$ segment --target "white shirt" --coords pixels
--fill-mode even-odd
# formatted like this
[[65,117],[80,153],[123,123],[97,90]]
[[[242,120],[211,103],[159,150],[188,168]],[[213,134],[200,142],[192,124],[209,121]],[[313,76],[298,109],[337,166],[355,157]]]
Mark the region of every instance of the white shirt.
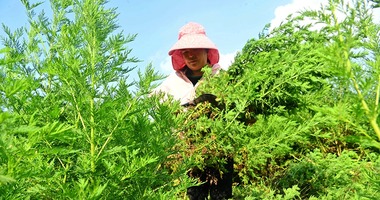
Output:
[[[169,75],[153,92],[154,93],[164,92],[165,94],[170,95],[176,100],[180,101],[181,106],[182,105],[194,100],[196,93],[195,94],[196,89],[200,82],[198,80],[198,83],[194,86],[193,84],[187,77],[183,71],[175,71],[175,72]],[[215,64],[212,68],[212,74],[216,74],[219,70],[220,69],[220,65],[219,64]]]

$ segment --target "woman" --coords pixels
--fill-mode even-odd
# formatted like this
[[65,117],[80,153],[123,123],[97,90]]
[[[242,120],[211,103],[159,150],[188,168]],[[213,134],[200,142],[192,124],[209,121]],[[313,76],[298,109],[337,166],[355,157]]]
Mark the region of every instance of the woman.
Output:
[[[215,45],[206,35],[205,29],[198,23],[191,22],[180,28],[178,40],[169,51],[170,57],[171,55],[172,65],[175,72],[168,76],[163,82],[154,92],[163,92],[168,95],[171,95],[175,100],[179,100],[182,106],[193,102],[195,95],[195,91],[200,82],[203,74],[202,69],[204,67],[211,67],[213,75],[219,71],[220,67],[218,63],[219,59],[219,51]],[[190,200],[203,199],[207,199],[210,193],[211,199],[226,199],[232,197],[232,178],[233,164],[232,159],[228,159],[227,164],[222,167],[228,171],[222,176],[217,168],[207,167],[203,170],[195,168],[189,171],[189,176],[196,178],[205,183],[201,185],[188,188],[187,193]],[[213,181],[217,178],[217,182]],[[205,99],[209,101],[211,99]]]
[[171,55],[172,65],[175,72],[168,76],[158,88],[156,88],[155,92],[163,92],[174,97],[175,100],[179,100],[182,105],[189,103],[195,98],[195,91],[202,76],[203,75],[202,68],[206,66],[208,67],[212,67],[213,74],[217,73],[220,68],[219,62],[219,51],[212,41],[206,36],[205,30],[201,24],[191,22],[180,28],[178,40],[169,51],[170,57]]

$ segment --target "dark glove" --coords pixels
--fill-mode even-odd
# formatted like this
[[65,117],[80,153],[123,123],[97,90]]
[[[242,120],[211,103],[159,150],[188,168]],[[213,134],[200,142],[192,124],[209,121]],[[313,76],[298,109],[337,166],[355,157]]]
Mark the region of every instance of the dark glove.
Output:
[[203,94],[198,97],[194,99],[194,100],[182,105],[183,106],[187,107],[188,106],[195,106],[200,103],[204,102],[208,102],[213,106],[217,107],[221,109],[222,107],[222,105],[216,101],[216,96],[212,94]]

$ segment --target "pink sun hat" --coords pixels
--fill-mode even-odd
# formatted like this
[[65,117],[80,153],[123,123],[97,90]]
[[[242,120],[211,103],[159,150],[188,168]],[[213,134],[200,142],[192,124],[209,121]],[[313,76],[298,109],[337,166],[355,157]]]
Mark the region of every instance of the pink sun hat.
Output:
[[180,70],[186,65],[181,53],[180,49],[208,49],[208,59],[211,65],[217,64],[219,61],[219,52],[216,46],[206,35],[205,30],[203,26],[197,23],[193,22],[189,22],[189,23],[185,25],[180,29],[179,33],[178,40],[172,47],[169,51],[169,55],[170,55],[172,59],[172,63],[174,70]]

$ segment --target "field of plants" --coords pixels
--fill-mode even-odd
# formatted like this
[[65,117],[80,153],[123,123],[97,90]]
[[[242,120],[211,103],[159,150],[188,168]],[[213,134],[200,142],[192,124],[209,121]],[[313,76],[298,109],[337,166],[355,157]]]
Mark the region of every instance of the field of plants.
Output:
[[116,9],[107,9],[105,0],[50,0],[53,16],[35,12],[39,5],[22,0],[28,15],[29,26],[12,31],[6,25],[2,27],[6,34],[1,40],[3,47],[0,53],[0,199],[186,199],[186,189],[198,182],[188,177],[188,170],[195,166],[221,166],[229,157],[234,159],[233,199],[380,199],[380,130],[379,126],[380,72],[380,25],[374,22],[372,12],[379,12],[380,0],[354,0],[330,0],[329,5],[293,16],[276,29],[270,31],[265,27],[257,39],[249,39],[229,69],[214,76],[207,70],[197,95],[214,94],[217,102],[203,102],[185,109],[170,100],[162,102],[160,95],[150,96],[151,91],[163,77],[150,65],[138,72],[139,81],[130,81],[129,76],[139,58],[131,57],[128,46],[137,36],[118,32]]

